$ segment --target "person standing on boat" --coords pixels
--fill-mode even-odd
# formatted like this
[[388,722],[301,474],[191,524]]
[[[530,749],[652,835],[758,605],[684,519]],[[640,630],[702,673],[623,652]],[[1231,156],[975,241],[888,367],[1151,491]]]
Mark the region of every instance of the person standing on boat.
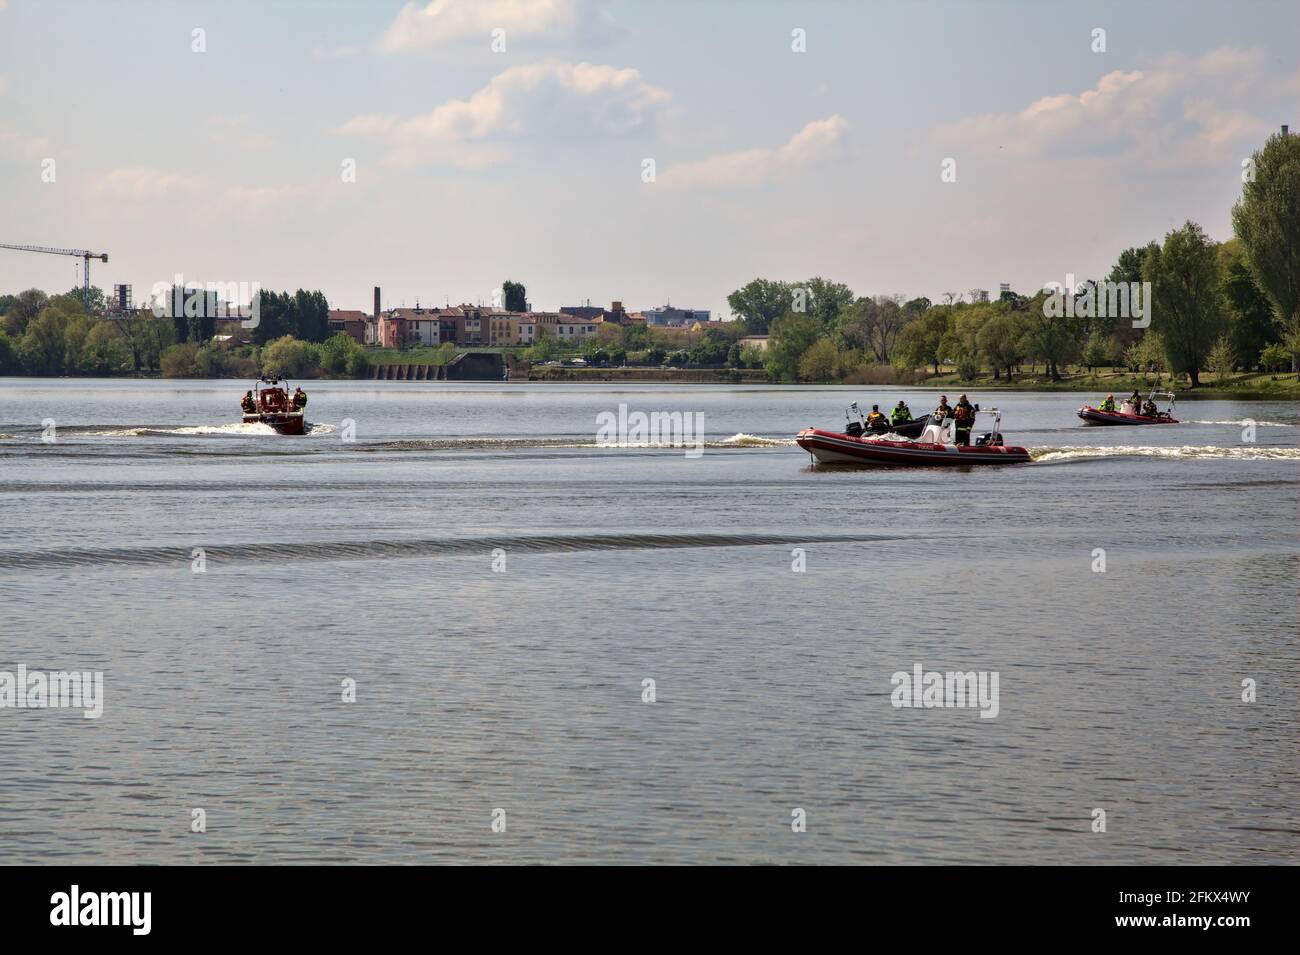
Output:
[[910,421],[912,418],[910,410],[904,401],[900,400],[895,408],[891,412],[890,418],[891,424],[896,425]]
[[1135,389],[1125,403],[1127,407],[1127,413],[1137,415],[1141,407],[1141,398],[1139,392]]
[[1113,394],[1108,394],[1104,400],[1099,406],[1099,410],[1104,412],[1113,413],[1116,411],[1116,407]]
[[304,411],[308,400],[306,393],[298,386],[293,396],[293,406],[296,411]]
[[940,401],[933,414],[936,423],[940,423],[947,418],[953,417],[953,410],[948,404],[946,395],[941,395]]
[[250,414],[256,413],[256,405],[251,390],[245,394],[241,400],[241,407],[245,414]]
[[969,402],[966,395],[962,393],[953,411],[953,416],[955,420],[955,444],[960,445],[970,445],[970,435],[975,419],[975,409]]
[[1144,403],[1142,409],[1142,415],[1144,416],[1153,418],[1158,416],[1158,409],[1155,403],[1151,398],[1147,398]]
[[879,409],[879,405],[873,405],[871,411],[867,416],[866,422],[869,429],[876,430],[882,430],[887,428],[887,421],[885,416]]

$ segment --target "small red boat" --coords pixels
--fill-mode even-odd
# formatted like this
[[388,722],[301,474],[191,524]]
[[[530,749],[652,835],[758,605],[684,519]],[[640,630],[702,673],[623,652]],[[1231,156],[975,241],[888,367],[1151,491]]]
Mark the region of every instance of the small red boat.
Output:
[[243,423],[261,423],[271,426],[278,434],[293,435],[303,435],[305,431],[305,412],[294,405],[287,381],[278,377],[262,377],[252,388],[253,411],[245,407]]
[[[1106,411],[1090,406],[1085,406],[1077,410],[1078,415],[1086,424],[1112,425],[1143,425],[1180,423],[1172,415],[1175,397],[1173,393],[1152,391],[1149,395],[1147,401],[1156,411],[1154,415],[1137,413],[1133,411]],[[1168,406],[1163,410],[1156,408],[1155,401],[1158,397],[1169,400]],[[1133,408],[1132,404],[1126,400],[1120,408]]]
[[1029,452],[1023,447],[1005,446],[999,429],[1000,411],[989,409],[994,418],[994,430],[979,437],[974,445],[956,445],[953,440],[953,421],[929,424],[919,440],[914,441],[892,436],[875,437],[808,428],[796,434],[796,442],[820,463],[846,463],[876,465],[933,466],[962,466],[982,464],[1008,464],[1030,462]]

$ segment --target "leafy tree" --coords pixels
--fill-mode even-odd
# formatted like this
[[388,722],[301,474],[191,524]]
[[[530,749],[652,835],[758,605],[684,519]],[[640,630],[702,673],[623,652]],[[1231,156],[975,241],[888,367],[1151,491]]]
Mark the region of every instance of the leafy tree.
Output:
[[168,378],[191,378],[198,377],[199,371],[196,357],[200,347],[193,342],[182,342],[170,346],[163,352],[160,362],[162,376]]
[[1217,384],[1223,384],[1225,379],[1234,371],[1237,363],[1236,352],[1228,335],[1224,333],[1207,353],[1206,364],[1207,369],[1214,373]]
[[1187,374],[1193,387],[1199,386],[1200,371],[1204,368],[1208,352],[1223,330],[1224,322],[1218,296],[1218,273],[1216,247],[1196,223],[1188,221],[1183,227],[1168,234],[1162,247],[1153,250],[1143,259],[1144,280],[1152,282],[1152,328],[1158,331],[1164,344],[1171,370],[1177,374]]
[[824,338],[813,343],[800,357],[798,363],[798,377],[806,381],[825,382],[834,379],[839,350],[830,339]]
[[646,359],[650,364],[656,365],[663,364],[667,357],[667,353],[663,346],[658,344],[654,344],[647,350]]
[[902,308],[914,317],[919,317],[932,307],[931,301],[925,297],[919,297],[907,301]]
[[767,335],[774,320],[790,312],[792,305],[792,287],[787,283],[756,278],[728,296],[728,304],[733,314],[742,322],[746,335]]
[[291,336],[282,336],[269,344],[261,350],[260,361],[261,374],[270,376],[298,377],[318,367],[320,358],[319,351],[312,344],[296,339]]
[[516,312],[526,312],[528,309],[526,297],[526,289],[523,284],[508,280],[503,283],[502,288],[504,302],[503,306],[507,311]]
[[765,363],[769,376],[781,381],[792,381],[798,376],[800,358],[821,336],[822,327],[817,319],[807,315],[790,314],[773,321],[770,331],[771,335]]
[[12,341],[4,330],[0,327],[0,375],[8,375],[16,372],[21,368],[17,352]]
[[1259,362],[1269,373],[1275,373],[1280,369],[1289,365],[1291,358],[1290,352],[1282,343],[1275,342],[1262,349],[1259,355]]
[[65,339],[67,316],[59,307],[46,307],[35,320],[29,322],[19,345],[19,356],[24,367],[29,373],[39,375],[57,375],[64,371],[66,346]]
[[900,329],[892,357],[896,366],[912,369],[926,365],[933,365],[935,375],[939,374],[940,345],[948,330],[949,317],[952,310],[949,306],[931,306],[919,318]]
[[1062,380],[1061,367],[1074,359],[1078,352],[1078,343],[1066,324],[1052,315],[1046,305],[1047,295],[1040,291],[1030,301],[1025,313],[1025,344],[1027,356],[1044,362],[1049,377],[1055,381]]
[[1253,157],[1254,178],[1243,184],[1241,200],[1233,206],[1232,215],[1234,232],[1241,240],[1247,263],[1257,284],[1273,306],[1278,323],[1290,333],[1300,333],[1300,136],[1274,134]]
[[21,337],[25,332],[28,324],[44,310],[50,298],[44,291],[32,288],[19,293],[5,311],[5,328],[9,335],[16,339]]
[[102,320],[95,323],[90,329],[81,348],[78,371],[90,375],[112,375],[132,370],[133,365],[133,356],[130,347],[116,327],[116,322],[111,320]]
[[1118,344],[1113,337],[1104,335],[1100,332],[1095,332],[1089,339],[1082,352],[1082,363],[1088,368],[1090,375],[1099,366],[1110,364],[1118,353]]
[[1257,285],[1247,263],[1240,239],[1234,238],[1218,245],[1219,289],[1228,322],[1228,333],[1234,353],[1239,356],[1256,356],[1268,344],[1278,340],[1279,326],[1275,323],[1273,306]]
[[976,333],[976,345],[979,354],[994,371],[994,377],[998,379],[998,370],[1004,368],[1007,382],[1012,380],[1013,368],[1025,358],[1024,331],[1021,319],[1011,312],[999,312],[991,316]]
[[[830,329],[835,323],[842,310],[847,308],[855,302],[853,292],[844,284],[830,281],[820,277],[814,277],[795,287],[804,289],[807,296],[805,303],[805,312],[819,321],[824,329]],[[793,288],[791,294],[793,300],[794,292]]]

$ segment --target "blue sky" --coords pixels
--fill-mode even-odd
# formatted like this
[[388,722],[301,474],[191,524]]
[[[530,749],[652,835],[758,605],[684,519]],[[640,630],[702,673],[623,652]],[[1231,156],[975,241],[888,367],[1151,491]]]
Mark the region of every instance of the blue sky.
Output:
[[[1123,247],[1146,242],[1191,218],[1224,240],[1245,156],[1282,123],[1300,125],[1297,3],[980,3],[499,0],[415,2],[96,2],[0,0],[0,242],[107,249],[111,263],[92,267],[95,284],[133,283],[137,295],[180,272],[188,281],[257,282],[268,288],[321,288],[335,306],[369,308],[371,286],[382,285],[386,305],[487,300],[505,278],[525,282],[535,308],[620,299],[633,309],[671,303],[726,313],[726,294],[751,278],[836,278],[862,294],[929,295],[1009,283],[1021,290],[1105,272]],[[0,291],[73,286],[76,260],[0,251]],[[941,181],[942,161],[956,160],[956,182]],[[804,30],[806,52],[792,51],[793,30]],[[1094,52],[1093,29],[1105,29],[1105,52]],[[492,50],[493,29],[504,30],[505,51]],[[643,182],[644,160],[654,159],[655,182]],[[355,162],[355,182],[343,179],[345,161]],[[41,181],[52,158],[54,182]]]

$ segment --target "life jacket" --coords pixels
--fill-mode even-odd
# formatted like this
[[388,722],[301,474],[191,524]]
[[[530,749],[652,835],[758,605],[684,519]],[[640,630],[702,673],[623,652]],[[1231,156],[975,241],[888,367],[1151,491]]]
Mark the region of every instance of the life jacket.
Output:
[[1108,412],[1115,412],[1115,403],[1113,399],[1108,398],[1103,401],[1100,406],[1100,410]]
[[890,418],[893,423],[897,423],[907,421],[911,419],[910,410],[905,406],[897,407],[892,410]]
[[307,401],[307,397],[305,393],[296,393],[293,399],[294,407],[300,409],[305,408]]
[[867,419],[869,425],[883,424],[886,420],[885,415],[879,412],[874,411],[868,414]]
[[939,405],[933,413],[934,418],[941,420],[954,414],[951,406],[947,406]]
[[954,416],[957,421],[961,423],[971,422],[974,418],[974,413],[972,407],[968,404],[963,404],[959,403],[954,410]]

